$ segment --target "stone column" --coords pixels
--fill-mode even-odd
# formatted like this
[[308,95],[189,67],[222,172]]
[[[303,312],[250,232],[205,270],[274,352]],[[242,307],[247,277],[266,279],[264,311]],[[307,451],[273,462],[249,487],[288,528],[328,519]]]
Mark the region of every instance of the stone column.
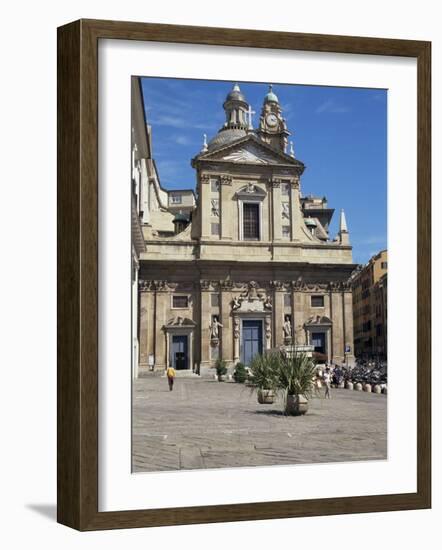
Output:
[[233,228],[233,212],[232,189],[232,177],[223,174],[220,178],[220,234],[222,240],[232,240],[233,236],[232,234]]
[[221,299],[220,303],[221,323],[223,326],[221,330],[221,358],[226,361],[228,366],[232,364],[233,360],[233,336],[231,311],[232,291],[231,293],[232,285],[231,281],[224,281],[221,285]]
[[211,191],[210,182],[210,178],[208,174],[202,174],[200,177],[200,193],[199,202],[200,206],[201,226],[201,237],[203,240],[211,238],[211,222],[210,218],[211,214],[211,206],[210,197]]
[[284,344],[283,324],[284,322],[284,288],[283,284],[279,281],[273,281],[272,285],[274,289],[273,312],[274,314],[274,342],[275,348]]
[[166,369],[166,355],[167,351],[166,346],[166,335],[164,330],[164,326],[168,320],[166,316],[170,297],[169,291],[162,287],[161,289],[157,287],[155,294],[155,370]]
[[272,214],[273,222],[273,240],[278,241],[282,239],[282,205],[281,196],[280,179],[271,179],[272,191],[272,202],[273,210]]
[[201,347],[200,352],[201,362],[200,364],[202,368],[206,368],[210,367],[210,335],[211,313],[211,288],[210,281],[201,280],[200,285],[201,289],[200,300],[201,305],[200,310],[199,326],[200,332],[200,345]]

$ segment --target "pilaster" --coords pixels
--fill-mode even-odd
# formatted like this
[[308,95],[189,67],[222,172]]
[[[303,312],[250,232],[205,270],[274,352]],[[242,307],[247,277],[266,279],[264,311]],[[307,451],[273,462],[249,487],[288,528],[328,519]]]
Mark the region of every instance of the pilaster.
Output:
[[281,211],[282,207],[281,200],[281,183],[279,179],[271,179],[272,197],[272,202],[273,234],[273,241],[280,241],[282,238],[282,215]]
[[272,281],[272,285],[274,289],[273,309],[274,319],[274,343],[275,347],[283,346],[284,342],[284,335],[283,331],[284,315],[284,293],[285,289],[282,283],[278,281]]
[[291,224],[291,241],[297,241],[302,240],[302,231],[303,217],[301,211],[299,185],[299,176],[296,180],[291,183],[290,190],[290,202]]
[[332,339],[332,360],[336,362],[342,362],[344,354],[344,343],[343,310],[342,291],[331,290],[330,296],[331,310],[332,332],[331,341]]
[[210,282],[205,281],[201,281],[200,286],[200,301],[201,305],[200,318],[200,347],[201,367],[210,367],[210,335],[211,313],[211,289]]
[[141,368],[148,368],[148,359],[149,353],[153,353],[149,347],[149,343],[148,339],[149,333],[149,315],[151,296],[151,292],[140,288],[139,299],[139,353],[140,357],[139,366]]
[[200,193],[199,202],[200,206],[201,226],[201,238],[204,240],[210,239],[211,235],[211,223],[210,218],[211,214],[210,193],[210,178],[209,174],[201,174],[200,177],[200,182],[199,189]]
[[167,321],[166,314],[168,303],[170,299],[170,295],[168,290],[162,289],[161,290],[157,289],[155,292],[155,369],[166,369],[166,355],[167,351],[166,346],[166,335],[164,329],[164,327]]
[[233,212],[232,189],[232,180],[231,176],[225,175],[220,176],[220,206],[221,240],[232,240],[233,222],[232,224]]
[[224,281],[220,283],[221,291],[221,298],[220,302],[221,310],[221,322],[222,326],[221,333],[221,358],[226,361],[228,365],[232,364],[233,359],[232,322],[231,311],[232,291],[232,283],[229,281]]

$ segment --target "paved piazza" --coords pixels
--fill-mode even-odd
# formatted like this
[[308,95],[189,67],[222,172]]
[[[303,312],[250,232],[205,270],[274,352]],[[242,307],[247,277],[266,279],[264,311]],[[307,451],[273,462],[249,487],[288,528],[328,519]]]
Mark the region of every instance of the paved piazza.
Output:
[[332,389],[332,399],[312,398],[308,414],[301,417],[286,417],[281,412],[281,400],[272,405],[258,405],[256,396],[246,385],[198,378],[176,378],[174,392],[169,392],[166,377],[152,376],[135,380],[133,399],[133,471],[149,471],[212,468],[385,459],[387,455],[387,396],[356,391]]

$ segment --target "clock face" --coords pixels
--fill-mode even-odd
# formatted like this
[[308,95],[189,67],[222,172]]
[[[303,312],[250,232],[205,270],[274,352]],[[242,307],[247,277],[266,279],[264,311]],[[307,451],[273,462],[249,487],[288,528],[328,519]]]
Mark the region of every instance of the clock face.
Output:
[[271,127],[275,127],[277,125],[278,121],[278,120],[275,114],[269,114],[268,116],[267,114],[266,121],[267,125]]

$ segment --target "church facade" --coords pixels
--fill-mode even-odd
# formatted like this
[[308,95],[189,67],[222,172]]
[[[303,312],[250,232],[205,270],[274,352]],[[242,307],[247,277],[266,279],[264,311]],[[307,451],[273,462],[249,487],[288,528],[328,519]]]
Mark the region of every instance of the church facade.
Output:
[[168,366],[204,374],[221,358],[232,368],[238,362],[249,363],[255,354],[284,346],[311,347],[325,360],[341,363],[353,361],[353,326],[352,293],[349,277],[355,267],[345,217],[341,211],[339,234],[333,239],[329,236],[329,225],[334,212],[323,198],[301,195],[301,179],[305,166],[295,155],[278,98],[271,88],[264,98],[258,128],[253,129],[251,108],[239,86],[234,85],[223,105],[227,120],[219,131],[191,161],[196,174],[196,194],[191,190],[164,191],[155,176],[149,178],[150,215],[142,227],[146,248],[140,255],[138,276],[139,286],[139,371],[164,369]]

